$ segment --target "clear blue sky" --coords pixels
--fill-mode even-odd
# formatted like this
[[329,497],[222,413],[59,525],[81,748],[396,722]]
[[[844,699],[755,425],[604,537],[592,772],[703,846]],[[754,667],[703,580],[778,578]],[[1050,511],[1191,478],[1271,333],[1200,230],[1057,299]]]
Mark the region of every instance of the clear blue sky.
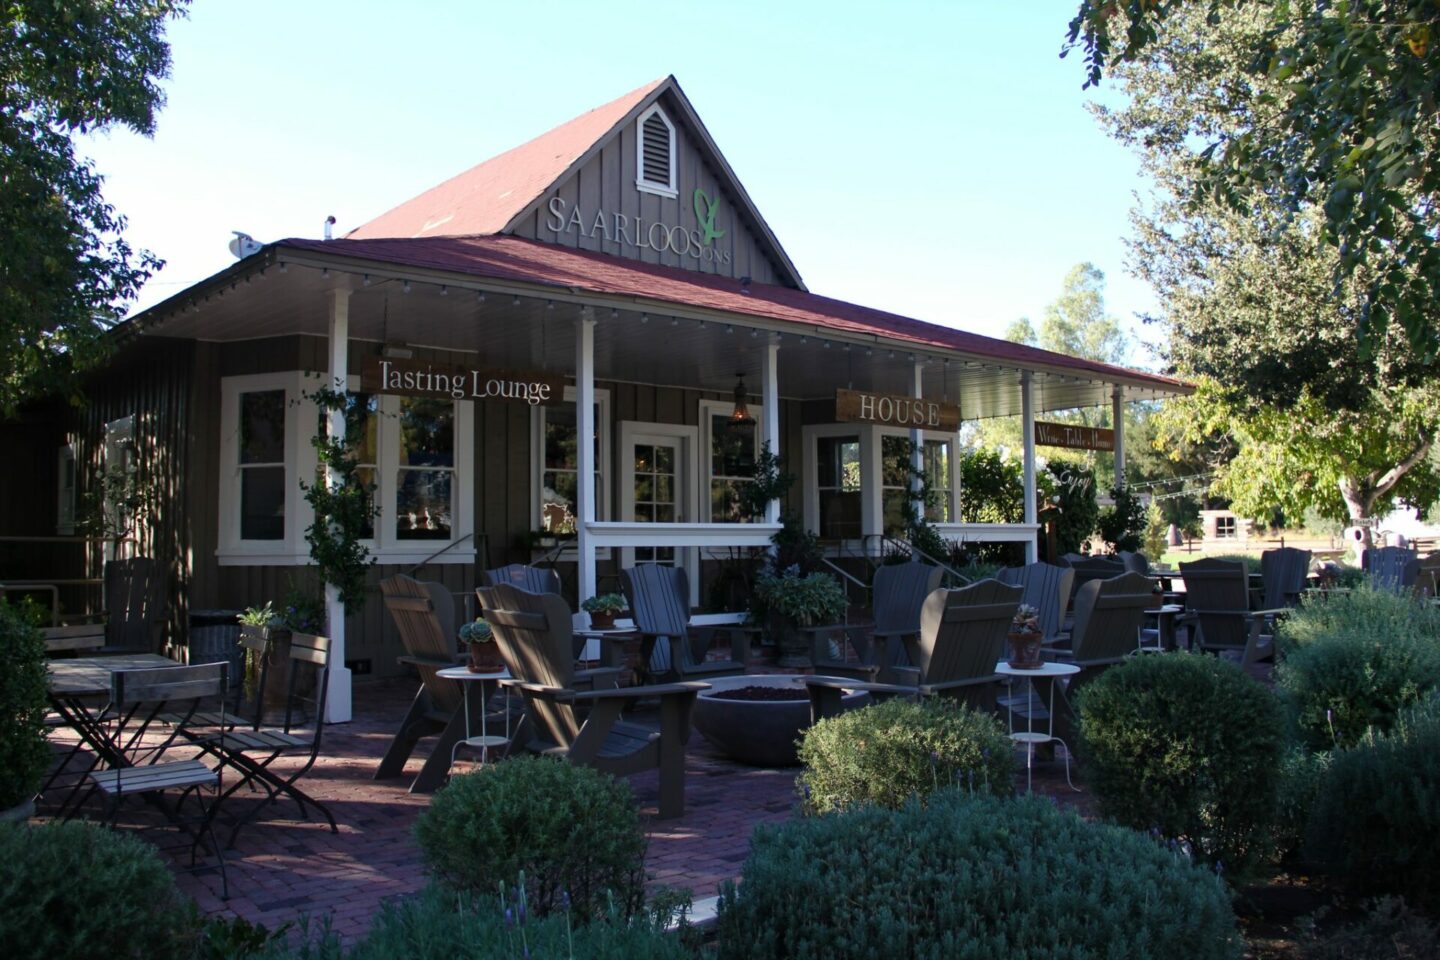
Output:
[[340,233],[468,167],[649,81],[673,72],[812,291],[998,337],[1017,316],[1039,319],[1072,264],[1092,260],[1106,273],[1108,310],[1135,329],[1134,313],[1154,309],[1151,293],[1123,269],[1132,191],[1142,187],[1133,157],[1104,136],[1084,107],[1081,61],[1058,56],[1074,0],[915,2],[569,2],[371,2],[367,0],[197,0],[188,19],[170,25],[174,69],[154,139],[112,133],[81,146],[107,177],[106,197],[130,219],[129,239],[169,262],[142,294],[144,307],[232,263],[226,245],[234,229],[263,240],[321,235],[324,218],[333,213]]

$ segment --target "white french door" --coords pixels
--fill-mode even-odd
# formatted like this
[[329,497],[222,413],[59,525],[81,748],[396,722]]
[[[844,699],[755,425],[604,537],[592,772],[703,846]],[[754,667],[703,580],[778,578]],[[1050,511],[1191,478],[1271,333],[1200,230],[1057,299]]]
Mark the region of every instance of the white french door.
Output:
[[[695,426],[633,422],[627,421],[620,424],[620,517],[622,521],[657,524],[691,522],[698,520],[695,483],[698,430]],[[657,545],[627,548],[622,551],[622,565],[630,566],[638,562],[651,562],[684,567],[690,572],[692,595],[699,591],[692,549]]]

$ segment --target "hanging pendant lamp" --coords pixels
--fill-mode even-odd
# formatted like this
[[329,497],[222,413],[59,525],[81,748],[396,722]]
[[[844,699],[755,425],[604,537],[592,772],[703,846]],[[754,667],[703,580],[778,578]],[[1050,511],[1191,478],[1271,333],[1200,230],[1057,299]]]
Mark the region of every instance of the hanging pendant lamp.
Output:
[[728,420],[728,425],[733,427],[753,425],[756,420],[749,414],[746,398],[746,391],[742,374],[737,373],[737,384],[734,390],[734,409]]

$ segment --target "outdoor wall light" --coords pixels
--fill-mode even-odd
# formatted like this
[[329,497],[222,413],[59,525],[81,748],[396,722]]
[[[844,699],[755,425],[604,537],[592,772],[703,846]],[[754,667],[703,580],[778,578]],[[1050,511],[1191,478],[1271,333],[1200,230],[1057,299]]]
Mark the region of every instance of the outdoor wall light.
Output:
[[737,373],[737,384],[734,390],[734,409],[728,420],[728,425],[734,427],[738,426],[753,425],[756,420],[749,414],[746,398],[746,391],[743,379],[743,374]]

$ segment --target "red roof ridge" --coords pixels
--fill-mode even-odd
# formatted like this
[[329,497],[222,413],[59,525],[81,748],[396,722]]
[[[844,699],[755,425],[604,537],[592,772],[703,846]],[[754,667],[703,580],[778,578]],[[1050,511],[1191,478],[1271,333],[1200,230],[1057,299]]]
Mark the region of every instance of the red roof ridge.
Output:
[[348,240],[480,236],[497,234],[521,211],[541,196],[571,168],[585,153],[644,101],[674,79],[668,75],[592,109],[521,144],[477,164],[351,230],[344,237]]

